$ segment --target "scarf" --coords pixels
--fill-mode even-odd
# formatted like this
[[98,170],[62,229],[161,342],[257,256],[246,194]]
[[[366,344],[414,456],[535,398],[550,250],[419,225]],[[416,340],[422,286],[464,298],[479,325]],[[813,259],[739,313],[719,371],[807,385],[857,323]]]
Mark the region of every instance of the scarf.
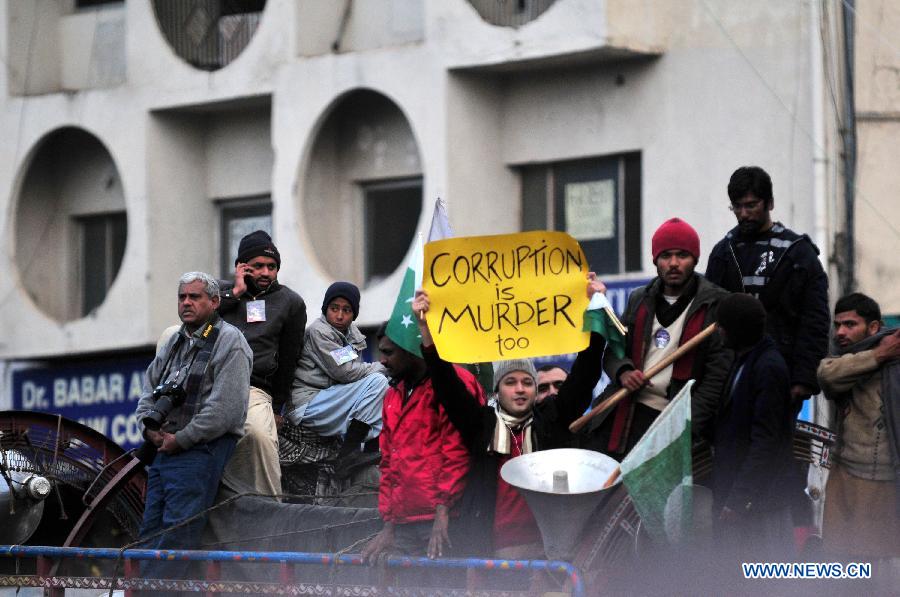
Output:
[[666,301],[661,286],[659,293],[656,298],[655,311],[655,315],[661,326],[667,327],[676,321],[693,300],[696,295],[699,282],[697,275],[692,275],[690,279],[685,286],[684,290],[675,303],[671,304]]
[[515,434],[520,431],[522,432],[522,444],[519,448],[520,454],[530,453],[534,451],[533,446],[531,428],[533,420],[533,411],[520,417],[516,417],[504,412],[497,401],[494,405],[494,411],[497,418],[493,436],[487,450],[500,454],[508,455],[512,453],[512,444],[518,444]]

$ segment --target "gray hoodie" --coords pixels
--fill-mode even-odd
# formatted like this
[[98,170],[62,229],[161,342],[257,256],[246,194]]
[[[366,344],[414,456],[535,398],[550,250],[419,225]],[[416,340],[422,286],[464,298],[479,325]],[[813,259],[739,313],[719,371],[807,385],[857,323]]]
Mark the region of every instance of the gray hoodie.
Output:
[[[318,318],[307,328],[302,352],[296,370],[291,395],[292,411],[302,413],[318,392],[334,385],[351,383],[360,380],[373,373],[385,371],[380,363],[367,363],[363,361],[362,352],[368,347],[365,338],[355,323],[351,323],[350,327],[346,333],[341,332],[329,324],[324,315]],[[357,356],[340,364],[348,353],[339,353],[342,349],[346,351],[350,346]]]

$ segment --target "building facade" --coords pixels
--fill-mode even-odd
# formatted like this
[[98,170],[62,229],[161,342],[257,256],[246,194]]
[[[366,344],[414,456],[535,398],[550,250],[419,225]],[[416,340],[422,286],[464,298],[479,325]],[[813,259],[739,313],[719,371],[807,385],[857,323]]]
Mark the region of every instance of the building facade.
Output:
[[[0,278],[0,358],[4,366],[0,407],[55,409],[112,433],[113,416],[124,439],[137,428],[124,414],[134,409],[133,373],[149,360],[158,334],[176,321],[176,282],[181,273],[196,269],[229,276],[240,236],[256,228],[270,229],[284,259],[280,279],[303,295],[313,313],[332,280],[351,280],[363,288],[360,324],[373,327],[389,316],[416,234],[427,230],[435,198],[445,198],[456,235],[494,234],[530,229],[560,229],[578,237],[595,270],[617,287],[617,301],[654,274],[649,239],[660,222],[679,215],[701,232],[701,272],[711,246],[734,224],[725,190],[730,173],[740,165],[759,164],[774,177],[776,219],[813,237],[832,273],[836,273],[834,233],[840,230],[843,174],[838,113],[844,104],[828,84],[842,70],[823,32],[839,23],[833,3],[711,0],[641,1],[627,0],[1,0],[0,43],[6,56],[0,79],[0,223],[5,231]],[[865,266],[859,280],[880,289],[896,264]],[[879,197],[882,187],[866,174],[866,196]],[[896,287],[884,310],[900,312]]]

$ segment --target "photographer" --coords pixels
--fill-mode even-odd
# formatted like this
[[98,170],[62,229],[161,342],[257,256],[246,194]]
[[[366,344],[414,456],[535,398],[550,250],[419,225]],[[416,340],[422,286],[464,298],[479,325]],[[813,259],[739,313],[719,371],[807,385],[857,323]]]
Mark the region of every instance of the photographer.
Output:
[[[244,337],[238,329],[221,320],[216,311],[219,304],[219,288],[214,278],[202,272],[189,272],[180,277],[178,291],[178,315],[183,324],[180,330],[169,339],[148,368],[143,392],[137,408],[137,416],[144,428],[144,437],[158,448],[158,452],[149,470],[144,517],[140,532],[144,547],[152,549],[189,549],[197,545],[206,518],[202,516],[181,526],[176,526],[212,506],[224,467],[242,433],[247,410],[247,391],[250,381],[252,354]],[[177,578],[185,572],[189,562],[149,562],[142,572],[145,577]]]

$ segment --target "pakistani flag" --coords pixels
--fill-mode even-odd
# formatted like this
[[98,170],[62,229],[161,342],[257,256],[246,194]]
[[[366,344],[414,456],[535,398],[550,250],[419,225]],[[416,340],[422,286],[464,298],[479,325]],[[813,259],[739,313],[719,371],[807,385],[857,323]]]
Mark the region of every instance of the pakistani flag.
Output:
[[689,538],[693,524],[691,437],[691,380],[671,402],[620,465],[623,482],[631,497],[644,526],[656,542],[680,543]]
[[597,292],[592,296],[584,317],[583,331],[590,331],[598,333],[606,339],[608,347],[617,358],[624,358],[625,350],[625,337],[611,319],[609,314],[612,310],[611,305],[604,294]]
[[[387,336],[396,344],[407,351],[421,357],[421,338],[416,321],[417,314],[413,313],[411,305],[415,294],[415,290],[422,286],[422,275],[424,256],[422,240],[420,235],[402,281],[401,288],[386,329]],[[448,220],[445,201],[438,198],[435,204],[428,242],[451,237],[453,233]]]
[[409,352],[421,357],[421,336],[415,319],[417,315],[412,310],[412,304],[416,289],[421,287],[422,282],[423,254],[423,248],[421,237],[417,237],[416,246],[402,281],[401,288],[386,329],[386,335],[398,346]]

